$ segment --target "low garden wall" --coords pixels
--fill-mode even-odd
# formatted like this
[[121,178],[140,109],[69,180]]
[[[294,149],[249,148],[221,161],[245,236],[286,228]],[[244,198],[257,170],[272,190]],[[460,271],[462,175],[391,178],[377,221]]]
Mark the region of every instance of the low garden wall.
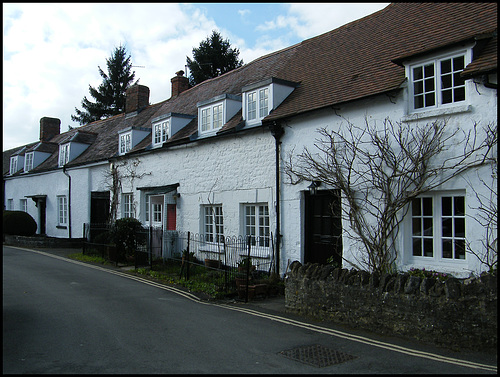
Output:
[[363,271],[341,269],[326,265],[312,264],[303,265],[297,261],[292,263],[285,279],[285,304],[288,311],[294,313],[327,321],[346,324],[355,328],[366,329],[380,334],[397,335],[453,349],[497,350],[497,275],[487,274],[480,277],[461,280],[451,277],[444,281],[430,277],[423,278],[406,273],[402,274],[380,274]]
[[24,247],[49,248],[83,248],[83,238],[61,238],[41,236],[34,236],[30,237],[26,236],[4,235],[4,244],[8,245]]

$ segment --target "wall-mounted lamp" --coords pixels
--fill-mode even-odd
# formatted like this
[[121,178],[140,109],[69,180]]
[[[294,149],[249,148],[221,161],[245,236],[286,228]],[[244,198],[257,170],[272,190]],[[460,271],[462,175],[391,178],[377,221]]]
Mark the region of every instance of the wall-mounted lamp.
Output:
[[316,195],[317,191],[317,189],[321,184],[321,182],[319,181],[312,181],[310,185],[308,187],[310,195]]

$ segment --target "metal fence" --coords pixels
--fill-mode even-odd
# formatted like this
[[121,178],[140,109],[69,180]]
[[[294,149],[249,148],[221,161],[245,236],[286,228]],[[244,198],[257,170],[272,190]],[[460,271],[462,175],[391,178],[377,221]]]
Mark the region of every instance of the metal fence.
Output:
[[[134,258],[135,265],[152,265],[155,261],[176,260],[182,261],[183,256],[189,256],[189,263],[203,265],[207,268],[218,271],[224,271],[226,275],[236,276],[254,271],[269,274],[274,266],[274,244],[272,235],[268,237],[242,236],[217,236],[194,233],[187,231],[164,231],[160,228],[152,227],[142,227],[135,236],[142,241],[137,243]],[[83,226],[84,243],[83,252],[97,254],[116,263],[120,262],[116,248],[110,241],[109,236],[112,225],[108,224],[87,224]],[[245,260],[250,260],[248,264],[244,265]]]

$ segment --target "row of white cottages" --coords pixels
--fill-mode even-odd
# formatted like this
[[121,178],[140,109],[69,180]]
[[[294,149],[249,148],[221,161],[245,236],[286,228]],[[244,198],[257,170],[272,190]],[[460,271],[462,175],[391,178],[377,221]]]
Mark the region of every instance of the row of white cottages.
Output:
[[[40,120],[40,141],[4,152],[4,209],[26,211],[37,221],[39,233],[54,237],[82,238],[84,223],[105,221],[110,212],[117,218],[134,217],[146,225],[203,234],[216,241],[218,235],[254,235],[258,244],[273,253],[281,274],[291,261],[326,263],[332,255],[346,267],[362,266],[364,247],[348,237],[350,222],[329,210],[332,201],[345,207],[347,202],[327,185],[311,181],[291,184],[284,167],[288,158],[301,152],[305,146],[313,152],[319,128],[340,129],[348,124],[382,126],[387,119],[414,127],[445,120],[451,127],[466,130],[478,125],[496,124],[497,109],[496,62],[496,4],[417,4],[397,3],[367,17],[285,49],[260,58],[228,73],[190,88],[181,70],[172,80],[171,98],[157,104],[149,104],[149,88],[138,84],[127,90],[126,113],[61,133],[59,119],[45,117]],[[419,209],[410,209],[401,223],[395,248],[398,254],[395,264],[396,269],[424,268],[465,276],[487,269],[481,258],[466,251],[465,244],[480,252],[488,231],[479,223],[481,202],[478,195],[489,195],[487,186],[496,188],[496,166],[487,164],[445,183],[422,196]],[[458,155],[463,152],[463,145],[456,145],[448,152]],[[456,209],[447,214],[444,208],[449,201]],[[452,231],[444,232],[444,222],[453,224]]]

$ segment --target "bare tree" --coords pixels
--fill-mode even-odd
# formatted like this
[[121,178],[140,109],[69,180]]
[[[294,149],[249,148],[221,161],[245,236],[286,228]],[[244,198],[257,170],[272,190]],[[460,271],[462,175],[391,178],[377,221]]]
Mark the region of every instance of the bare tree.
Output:
[[[480,185],[477,187],[469,182],[471,189],[475,196],[479,206],[475,208],[477,214],[472,219],[482,226],[486,233],[485,238],[480,241],[481,247],[476,247],[469,242],[466,242],[467,252],[475,256],[483,264],[487,266],[490,272],[497,268],[498,254],[498,238],[497,234],[498,228],[498,193],[497,189],[498,169],[498,163],[497,159],[492,157],[490,160],[491,164],[491,176],[479,177]],[[498,129],[490,124],[486,130],[488,145],[497,145],[498,139]]]
[[[318,130],[320,137],[314,144],[314,153],[307,148],[295,156],[291,152],[285,164],[285,171],[294,185],[302,181],[319,181],[334,189],[340,189],[342,196],[342,217],[351,227],[343,230],[345,236],[362,243],[364,250],[362,257],[355,262],[347,261],[356,267],[381,272],[391,270],[398,254],[395,242],[403,219],[409,209],[411,201],[418,196],[435,188],[471,168],[485,164],[493,146],[488,138],[480,139],[477,123],[468,132],[458,129],[451,130],[446,121],[437,121],[421,126],[385,119],[381,128],[366,121],[363,127],[357,126],[344,118],[346,125],[338,129],[322,128]],[[456,145],[462,146],[461,153],[456,154]]]
[[[120,195],[122,191],[122,183],[124,179],[128,179],[131,187],[133,187],[135,178],[141,179],[144,175],[151,175],[151,172],[139,174],[137,174],[137,169],[141,162],[138,158],[136,158],[130,161],[127,160],[119,161],[110,164],[110,170],[104,172],[104,176],[103,178],[107,185],[107,187],[111,192],[111,197],[109,221],[112,223],[117,219],[117,212],[120,199]],[[133,208],[134,214],[136,209],[134,203]]]

